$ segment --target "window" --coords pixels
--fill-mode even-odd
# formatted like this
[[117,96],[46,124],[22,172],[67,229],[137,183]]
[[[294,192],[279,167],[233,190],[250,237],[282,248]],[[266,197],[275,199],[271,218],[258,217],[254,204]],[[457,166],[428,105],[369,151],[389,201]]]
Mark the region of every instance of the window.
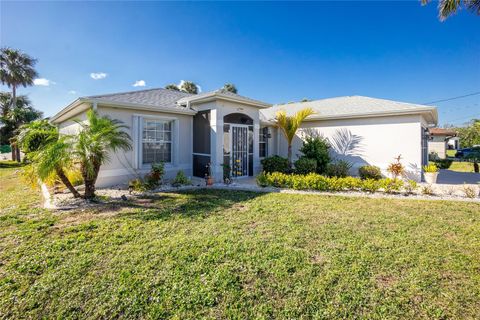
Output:
[[267,157],[268,155],[268,127],[264,127],[259,130],[259,157]]
[[154,120],[144,119],[143,125],[142,142],[142,163],[145,164],[164,162],[169,163],[172,159],[172,121],[160,120]]

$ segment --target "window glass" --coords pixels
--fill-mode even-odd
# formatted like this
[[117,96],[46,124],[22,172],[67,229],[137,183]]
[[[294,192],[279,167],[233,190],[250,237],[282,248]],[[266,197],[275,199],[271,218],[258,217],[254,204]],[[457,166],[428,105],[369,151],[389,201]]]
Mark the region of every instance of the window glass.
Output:
[[143,164],[148,164],[153,163],[164,162],[168,163],[171,162],[172,156],[172,121],[158,120],[153,120],[145,119],[143,123],[142,142],[142,159]]
[[264,127],[259,130],[259,157],[266,157],[268,154],[268,127]]

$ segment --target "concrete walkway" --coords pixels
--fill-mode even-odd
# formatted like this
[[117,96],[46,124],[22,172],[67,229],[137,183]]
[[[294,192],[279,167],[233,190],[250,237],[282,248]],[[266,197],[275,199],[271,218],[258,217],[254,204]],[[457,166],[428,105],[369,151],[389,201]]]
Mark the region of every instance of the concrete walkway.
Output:
[[459,172],[448,170],[440,170],[437,180],[437,184],[447,184],[451,185],[460,184],[476,184],[480,183],[480,173]]

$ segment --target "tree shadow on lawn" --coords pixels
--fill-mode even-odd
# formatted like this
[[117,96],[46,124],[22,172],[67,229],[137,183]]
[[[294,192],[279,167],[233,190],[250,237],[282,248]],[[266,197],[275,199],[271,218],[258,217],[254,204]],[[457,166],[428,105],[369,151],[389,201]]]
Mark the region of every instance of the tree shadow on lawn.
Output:
[[121,216],[125,217],[129,217],[146,221],[153,220],[165,220],[179,216],[187,218],[204,218],[214,213],[228,209],[237,206],[241,207],[240,203],[254,199],[265,194],[256,192],[210,189],[211,190],[202,189],[197,190],[186,190],[173,193],[163,193],[150,196],[145,196],[128,203],[124,207],[139,209],[143,209],[123,213]]

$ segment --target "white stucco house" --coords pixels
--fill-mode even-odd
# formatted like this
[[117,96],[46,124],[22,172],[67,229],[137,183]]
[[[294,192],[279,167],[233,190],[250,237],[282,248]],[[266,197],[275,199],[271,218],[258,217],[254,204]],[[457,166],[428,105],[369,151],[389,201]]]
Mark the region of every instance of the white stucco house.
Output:
[[62,133],[75,133],[78,127],[73,119],[84,119],[89,108],[95,109],[100,114],[121,120],[129,127],[128,131],[133,140],[133,150],[112,155],[110,162],[101,168],[97,185],[106,186],[125,182],[150,170],[151,162],[165,162],[166,178],[171,178],[181,169],[189,176],[204,177],[207,163],[211,163],[213,175],[219,181],[223,176],[223,163],[235,164],[234,175],[238,177],[254,175],[262,171],[260,160],[264,157],[274,155],[287,156],[287,144],[280,131],[275,128],[273,121],[276,111],[283,109],[291,114],[305,107],[312,107],[317,112],[305,121],[293,144],[293,154],[296,159],[305,134],[319,134],[330,140],[333,157],[350,161],[353,165],[351,174],[356,174],[358,167],[367,164],[379,166],[386,175],[387,165],[400,155],[410,177],[417,180],[421,180],[421,167],[428,162],[427,138],[428,128],[437,125],[438,119],[436,107],[358,96],[351,96],[279,105],[274,105],[220,90],[195,95],[167,89],[152,89],[138,91],[92,96],[78,98],[51,118],[52,122],[58,125]]
[[447,157],[446,150],[449,149],[455,149],[455,150],[459,148],[459,139],[455,130],[451,129],[439,128],[430,128],[429,131],[429,135],[428,146],[429,154],[437,156],[441,159],[445,159]]

